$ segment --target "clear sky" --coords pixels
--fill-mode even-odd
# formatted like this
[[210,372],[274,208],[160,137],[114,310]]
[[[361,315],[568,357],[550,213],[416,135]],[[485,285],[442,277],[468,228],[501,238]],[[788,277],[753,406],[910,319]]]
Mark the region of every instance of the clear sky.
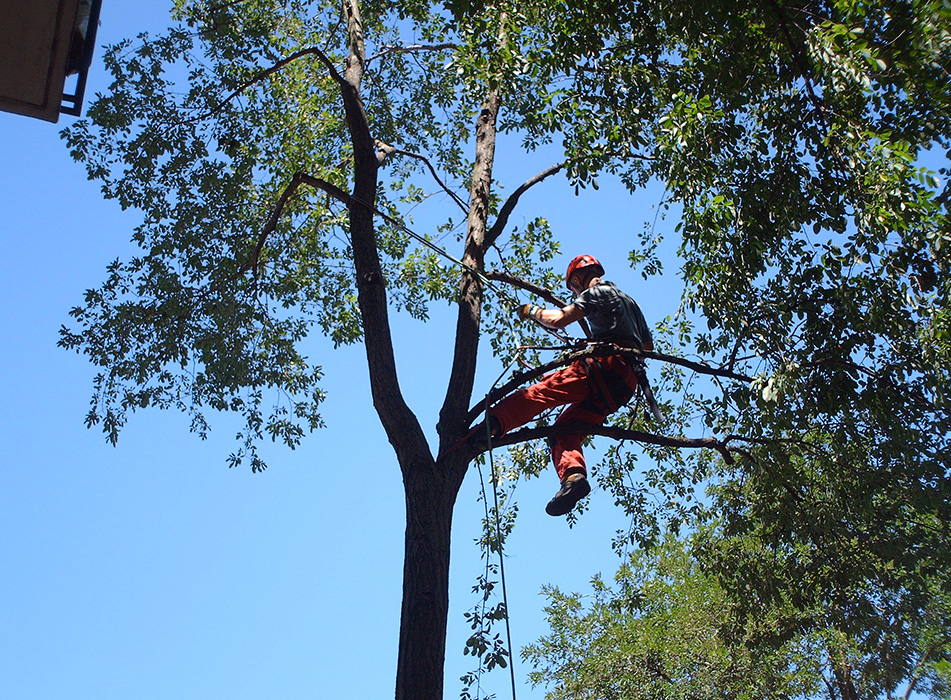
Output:
[[[57,125],[0,112],[0,200],[3,270],[0,274],[0,470],[0,698],[39,700],[390,697],[394,690],[405,510],[397,463],[370,403],[362,345],[335,350],[319,337],[308,343],[309,354],[326,369],[326,429],[311,435],[297,451],[268,447],[270,469],[259,475],[225,465],[237,426],[228,416],[214,422],[210,440],[199,441],[182,415],[149,411],[134,416],[113,448],[98,430],[84,428],[94,370],[83,358],[56,348],[57,331],[86,289],[98,285],[109,261],[133,252],[129,239],[138,216],[104,200],[60,140],[58,132],[74,118],[64,116]],[[542,511],[558,484],[554,471],[518,487],[519,523],[506,548],[512,635],[517,649],[544,634],[542,584],[582,591],[597,571],[611,577],[618,563],[609,544],[626,519],[596,487],[589,512],[574,529]],[[580,251],[597,255],[609,270],[607,276],[639,299],[651,324],[676,308],[679,284],[672,268],[663,282],[648,285],[626,265],[627,253],[661,194],[630,199],[608,182],[578,199],[562,179],[542,184],[521,200],[515,222],[546,215],[564,244],[560,267]],[[452,347],[451,313],[438,308],[425,326],[403,318],[394,325],[404,389],[424,428],[433,436]],[[479,479],[473,470],[466,480],[456,511],[445,697],[458,697],[460,676],[473,665],[461,652],[470,632],[462,614],[476,602],[470,590],[483,566],[474,541],[480,529]],[[99,45],[165,24],[165,3],[104,0]],[[518,158],[518,139],[502,141],[497,172],[509,191],[551,162]],[[98,48],[88,83],[86,103],[107,85]],[[481,356],[479,396],[502,369],[486,350]],[[507,672],[495,672],[485,685],[502,699],[510,696]],[[529,669],[516,662],[519,698],[542,698],[525,681]]]

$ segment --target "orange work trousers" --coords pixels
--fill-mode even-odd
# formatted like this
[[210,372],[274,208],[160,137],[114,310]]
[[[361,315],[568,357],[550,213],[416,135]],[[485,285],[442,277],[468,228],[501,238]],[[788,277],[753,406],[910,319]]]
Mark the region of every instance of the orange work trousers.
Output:
[[[555,421],[554,426],[579,423],[599,427],[618,406],[613,406],[610,397],[603,397],[589,374],[589,369],[583,360],[577,360],[564,368],[544,376],[539,382],[519,390],[507,396],[487,412],[498,419],[503,434],[528,422],[546,410],[568,404]],[[581,444],[587,433],[558,434],[551,443],[551,457],[560,480],[570,473],[578,472],[586,474],[586,467]],[[601,372],[614,372],[624,378],[631,376],[631,371],[623,358],[616,356],[600,357]]]

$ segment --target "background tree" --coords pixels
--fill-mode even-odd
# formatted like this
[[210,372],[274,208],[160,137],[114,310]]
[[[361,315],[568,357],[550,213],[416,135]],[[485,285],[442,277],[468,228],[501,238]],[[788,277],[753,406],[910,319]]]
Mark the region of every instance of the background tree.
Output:
[[707,574],[689,552],[689,544],[669,536],[649,552],[636,551],[615,575],[615,588],[595,576],[590,594],[567,594],[555,587],[545,590],[549,601],[546,611],[552,632],[522,652],[533,663],[532,683],[549,687],[548,698],[688,698],[795,697],[812,695],[820,687],[818,659],[801,639],[791,640],[769,652],[730,641],[721,633],[731,613],[728,597],[713,575]]
[[[648,546],[664,530],[710,508],[721,512],[725,537],[709,540],[720,577],[738,580],[759,560],[744,548],[751,541],[774,555],[773,576],[747,576],[748,592],[734,603],[766,616],[778,599],[796,601],[795,625],[831,628],[871,646],[886,598],[911,611],[946,593],[947,442],[947,188],[915,162],[932,148],[948,146],[949,10],[941,3],[508,3],[453,4],[447,13],[425,3],[317,3],[250,0],[237,3],[178,2],[178,25],[166,35],[114,47],[105,58],[116,82],[66,138],[108,196],[145,212],[145,223],[134,233],[143,255],[111,266],[103,287],[88,292],[61,344],[85,352],[102,369],[89,419],[115,439],[129,412],[150,405],[184,409],[198,432],[207,431],[206,409],[238,411],[247,424],[231,463],[264,468],[255,444],[267,435],[293,446],[320,423],[320,371],[302,345],[314,325],[338,343],[365,343],[373,402],[402,469],[407,505],[406,556],[397,697],[441,696],[452,506],[473,451],[456,447],[477,411],[470,410],[480,332],[505,356],[506,308],[485,283],[492,278],[535,290],[554,285],[548,262],[557,245],[542,221],[510,234],[507,220],[522,191],[561,169],[580,187],[607,171],[635,189],[654,177],[666,183],[681,218],[680,268],[686,287],[682,312],[667,325],[666,348],[695,347],[718,381],[699,385],[680,370],[666,370],[666,421],[649,434],[640,416],[623,416],[604,434],[646,441],[656,465],[632,483],[636,451],[613,449],[602,477],[621,505],[640,517],[631,537]],[[422,320],[437,298],[458,305],[453,362],[433,448],[401,394],[390,334],[391,306]],[[401,225],[400,208],[421,198],[420,177],[433,174],[453,204],[465,212],[466,232],[459,237],[451,214],[444,231],[462,250],[460,267],[449,266]],[[566,156],[501,202],[493,192],[492,169],[498,129],[518,133],[527,148],[559,138]],[[648,275],[662,269],[653,235],[633,242],[632,260]],[[694,498],[700,483],[715,486],[713,504]],[[707,441],[683,440],[695,424],[713,433]],[[546,435],[543,427],[505,438],[507,443]],[[687,445],[718,448],[688,456],[675,448]],[[491,249],[498,250],[498,270],[486,270]],[[467,201],[455,192],[460,181],[469,186]]]
[[[916,638],[919,644],[907,660],[916,668],[903,687],[882,687],[881,680],[893,674],[896,663],[885,651],[872,660],[855,655],[856,647],[833,628],[787,634],[781,643],[763,645],[763,630],[772,627],[786,631],[782,610],[774,610],[772,616],[738,617],[727,592],[690,551],[691,543],[668,536],[649,552],[636,551],[616,574],[614,588],[595,577],[590,594],[565,594],[556,587],[547,589],[549,604],[545,609],[553,631],[522,652],[533,663],[532,683],[549,687],[546,698],[713,698],[870,698],[909,697],[915,689],[929,697],[948,697],[948,632],[933,628]],[[850,667],[858,689],[842,682],[845,667]],[[932,621],[947,617],[947,609],[933,611]],[[945,642],[933,644],[940,636]]]

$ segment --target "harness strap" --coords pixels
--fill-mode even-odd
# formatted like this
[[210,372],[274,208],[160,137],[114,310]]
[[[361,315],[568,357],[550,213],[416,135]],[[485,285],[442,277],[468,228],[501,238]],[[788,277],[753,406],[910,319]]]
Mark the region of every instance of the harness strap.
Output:
[[603,409],[606,414],[612,413],[629,401],[638,389],[642,391],[650,412],[655,420],[660,421],[662,417],[648,380],[644,363],[637,359],[630,359],[617,356],[611,356],[614,360],[611,367],[605,367],[597,357],[585,358],[585,364],[591,387],[591,395],[588,400],[596,408]]
[[617,410],[619,406],[613,394],[608,387],[604,375],[604,371],[597,359],[592,357],[585,358],[585,365],[590,382],[591,394],[590,399],[597,404],[599,398],[601,403],[605,404],[606,412],[609,414]]
[[585,363],[592,390],[592,403],[601,404],[608,414],[612,413],[629,401],[639,385],[639,378],[644,375],[642,368],[634,369],[631,364],[622,358],[613,355],[614,363],[612,367],[606,368],[602,365],[599,358],[591,357],[585,359]]

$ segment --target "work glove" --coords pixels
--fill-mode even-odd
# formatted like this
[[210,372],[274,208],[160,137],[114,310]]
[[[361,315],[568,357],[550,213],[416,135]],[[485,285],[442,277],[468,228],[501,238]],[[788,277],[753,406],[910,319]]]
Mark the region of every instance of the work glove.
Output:
[[523,321],[527,319],[534,319],[535,314],[542,308],[534,304],[525,304],[518,307],[517,312],[518,318]]

